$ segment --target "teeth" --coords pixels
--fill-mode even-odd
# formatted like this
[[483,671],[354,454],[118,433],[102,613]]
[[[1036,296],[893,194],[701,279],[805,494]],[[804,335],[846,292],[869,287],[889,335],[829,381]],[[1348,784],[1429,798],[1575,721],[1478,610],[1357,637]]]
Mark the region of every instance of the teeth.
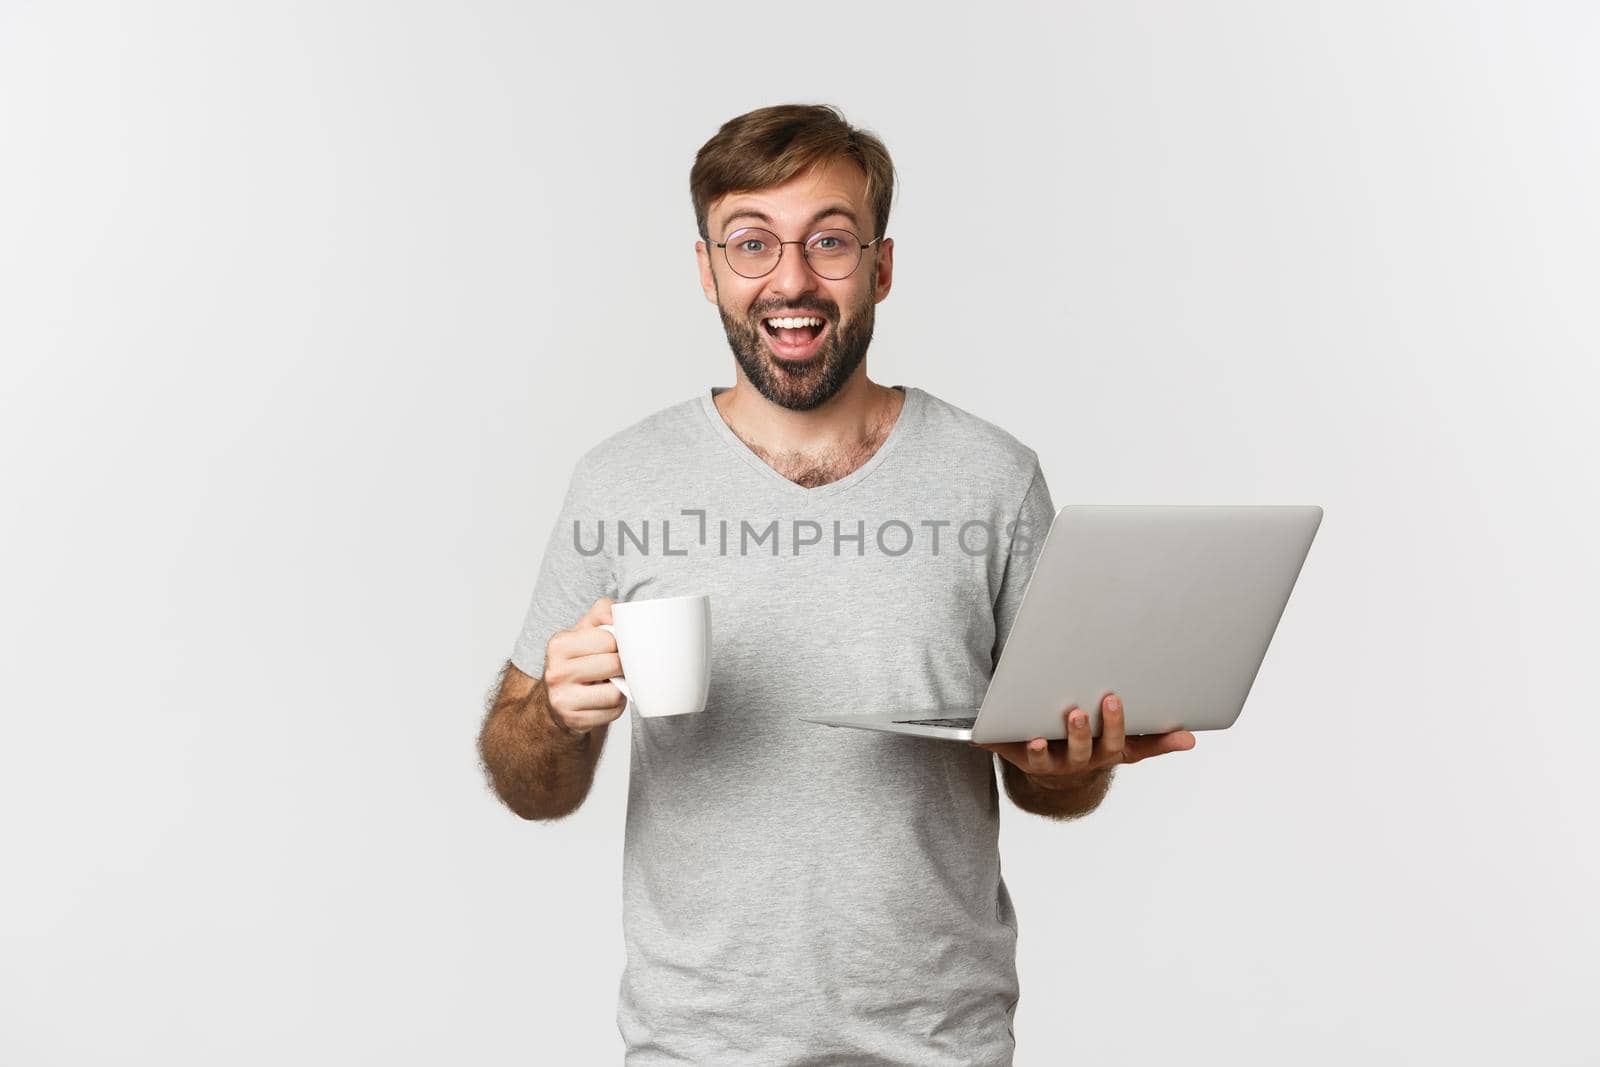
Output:
[[802,317],[798,318],[772,318],[765,321],[775,328],[797,328],[803,326],[822,326],[824,321],[819,318],[809,317]]

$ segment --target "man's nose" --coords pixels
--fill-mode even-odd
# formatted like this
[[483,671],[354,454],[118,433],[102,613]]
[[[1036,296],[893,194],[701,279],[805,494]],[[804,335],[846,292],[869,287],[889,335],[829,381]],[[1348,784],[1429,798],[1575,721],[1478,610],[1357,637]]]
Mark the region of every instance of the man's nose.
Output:
[[788,293],[802,292],[817,286],[822,278],[812,270],[803,253],[804,246],[800,244],[785,244],[782,254],[768,281]]

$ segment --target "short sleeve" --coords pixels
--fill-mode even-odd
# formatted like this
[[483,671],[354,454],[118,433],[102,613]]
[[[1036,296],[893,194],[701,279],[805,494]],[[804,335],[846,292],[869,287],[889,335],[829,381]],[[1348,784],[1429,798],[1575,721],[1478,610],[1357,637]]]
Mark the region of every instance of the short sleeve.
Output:
[[595,506],[584,461],[580,460],[571,477],[561,510],[549,536],[521,630],[510,658],[514,666],[531,677],[543,676],[546,648],[551,635],[573,626],[599,597],[615,595],[612,563],[601,528],[602,516]]
[[1054,518],[1055,510],[1045,477],[1035,455],[1032,476],[1016,513],[1001,587],[994,606],[995,630],[996,639],[992,654],[991,670],[997,665],[1015,619],[1045,537]]

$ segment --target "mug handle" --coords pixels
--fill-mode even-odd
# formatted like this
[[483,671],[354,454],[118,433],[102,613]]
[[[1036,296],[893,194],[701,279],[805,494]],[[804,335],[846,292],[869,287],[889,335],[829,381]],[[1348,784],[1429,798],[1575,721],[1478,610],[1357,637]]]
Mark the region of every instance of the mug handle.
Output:
[[[631,711],[633,700],[631,691],[623,675],[619,675],[609,679],[623,694],[627,702],[624,711]],[[614,624],[599,624],[598,627],[611,633],[614,639],[616,636],[616,630]]]

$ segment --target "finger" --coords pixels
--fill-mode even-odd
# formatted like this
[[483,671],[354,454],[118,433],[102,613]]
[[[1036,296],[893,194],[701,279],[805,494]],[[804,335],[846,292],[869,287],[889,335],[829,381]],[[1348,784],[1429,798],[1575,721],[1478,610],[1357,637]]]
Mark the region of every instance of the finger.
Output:
[[1127,752],[1125,762],[1134,763],[1153,756],[1192,749],[1195,744],[1195,737],[1190,731],[1181,730],[1157,735],[1141,735],[1127,738]]
[[1101,735],[1099,739],[1100,755],[1103,761],[1113,763],[1123,762],[1125,747],[1125,718],[1120,697],[1113,693],[1107,695],[1102,704]]
[[578,626],[583,627],[595,627],[602,623],[608,623],[613,622],[611,608],[615,601],[609,597],[601,597],[594,602],[579,621]]
[[1043,775],[1059,773],[1049,749],[1049,742],[1044,738],[1040,737],[1032,739],[1026,743],[1025,750],[1026,765],[1024,769],[1030,774]]
[[574,683],[564,687],[562,694],[563,706],[581,710],[613,710],[622,708],[626,704],[626,699],[619,688],[608,681],[587,683]]
[[573,658],[570,662],[569,679],[581,683],[590,683],[608,680],[623,673],[619,655],[614,652],[599,652]]
[[575,629],[563,631],[552,638],[551,645],[553,652],[557,655],[570,658],[580,657],[600,653],[615,653],[619,650],[614,635],[609,631],[593,627],[579,627]]
[[1087,767],[1093,755],[1093,741],[1087,713],[1073,705],[1066,714],[1067,731],[1066,760],[1066,771],[1071,772],[1081,771]]
[[1000,743],[982,744],[978,746],[999,755],[1004,761],[1025,773],[1039,773],[1034,766],[1030,764],[1029,750],[1030,742],[1013,742],[1011,743]]

